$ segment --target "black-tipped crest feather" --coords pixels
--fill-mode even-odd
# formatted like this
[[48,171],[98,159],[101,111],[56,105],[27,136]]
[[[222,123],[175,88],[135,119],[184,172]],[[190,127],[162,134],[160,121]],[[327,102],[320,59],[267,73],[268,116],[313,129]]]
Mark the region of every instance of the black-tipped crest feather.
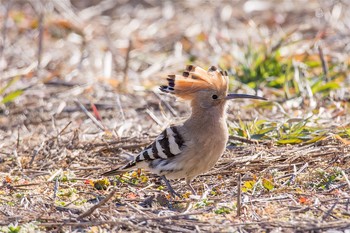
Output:
[[166,93],[170,93],[184,99],[192,99],[195,92],[202,90],[215,90],[219,92],[226,92],[228,84],[227,76],[226,72],[219,71],[216,66],[211,66],[208,71],[205,70],[197,66],[188,65],[182,75],[168,75],[167,82],[168,80],[168,85],[161,86],[160,90]]

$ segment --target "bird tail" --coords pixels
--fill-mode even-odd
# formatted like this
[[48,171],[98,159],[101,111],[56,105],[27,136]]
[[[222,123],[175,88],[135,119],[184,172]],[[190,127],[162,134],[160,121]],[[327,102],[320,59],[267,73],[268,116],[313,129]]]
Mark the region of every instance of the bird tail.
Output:
[[102,174],[100,175],[103,176],[109,176],[120,175],[130,170],[136,165],[136,161],[132,161],[120,167],[109,171]]

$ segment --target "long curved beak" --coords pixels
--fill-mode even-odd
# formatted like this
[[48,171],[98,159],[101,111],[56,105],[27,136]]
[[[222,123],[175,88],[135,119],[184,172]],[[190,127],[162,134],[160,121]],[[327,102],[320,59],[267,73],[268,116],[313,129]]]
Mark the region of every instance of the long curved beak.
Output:
[[252,99],[267,100],[266,98],[258,96],[251,95],[245,94],[237,94],[231,93],[227,95],[225,99],[227,100],[234,99],[240,99],[245,98]]

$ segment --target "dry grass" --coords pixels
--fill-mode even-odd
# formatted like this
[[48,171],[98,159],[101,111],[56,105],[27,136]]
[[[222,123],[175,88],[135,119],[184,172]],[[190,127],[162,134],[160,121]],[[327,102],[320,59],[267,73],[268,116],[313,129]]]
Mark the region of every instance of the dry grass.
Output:
[[[39,1],[0,1],[0,57],[1,87],[12,84],[1,92],[0,127],[0,231],[8,232],[45,231],[144,231],[148,232],[171,231],[175,232],[212,231],[307,231],[320,232],[332,229],[350,229],[350,224],[350,175],[349,106],[350,81],[349,32],[350,6],[347,1],[268,1],[200,2],[195,1],[183,2],[132,1],[124,4],[113,1],[66,1],[51,1],[43,4]],[[233,102],[228,109],[231,135],[227,151],[212,170],[196,179],[193,185],[203,197],[199,200],[191,199],[183,181],[174,182],[174,188],[183,194],[183,198],[171,199],[160,180],[151,174],[134,172],[108,180],[100,178],[99,174],[122,163],[125,157],[142,149],[168,124],[179,121],[189,113],[187,105],[156,91],[166,74],[180,72],[186,64],[191,63],[204,66],[217,65],[229,70],[233,85],[231,90],[254,93],[255,89],[274,102],[266,104],[247,102]],[[251,69],[249,78],[254,72],[253,63],[259,59],[253,54],[264,54],[267,65],[254,67],[282,66],[281,75],[291,70],[291,86],[271,83],[279,77],[254,81],[256,88],[250,82],[239,82],[246,63]],[[241,186],[237,186],[239,173],[242,177]],[[18,93],[7,100],[3,101],[10,93]],[[241,193],[241,203],[237,203],[237,193]],[[322,85],[315,84],[320,76]]]

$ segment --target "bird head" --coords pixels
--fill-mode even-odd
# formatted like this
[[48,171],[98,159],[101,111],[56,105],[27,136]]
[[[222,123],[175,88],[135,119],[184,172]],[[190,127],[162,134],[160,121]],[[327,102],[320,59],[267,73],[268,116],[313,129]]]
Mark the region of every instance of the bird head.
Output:
[[168,85],[161,86],[160,90],[167,93],[170,93],[180,98],[186,100],[190,100],[194,104],[199,106],[202,108],[210,108],[215,106],[224,105],[226,101],[231,99],[246,98],[254,99],[267,100],[265,98],[257,96],[244,94],[238,94],[228,93],[228,77],[227,72],[219,71],[214,65],[207,71],[197,66],[188,65],[182,75],[168,75],[167,82],[168,80]]

